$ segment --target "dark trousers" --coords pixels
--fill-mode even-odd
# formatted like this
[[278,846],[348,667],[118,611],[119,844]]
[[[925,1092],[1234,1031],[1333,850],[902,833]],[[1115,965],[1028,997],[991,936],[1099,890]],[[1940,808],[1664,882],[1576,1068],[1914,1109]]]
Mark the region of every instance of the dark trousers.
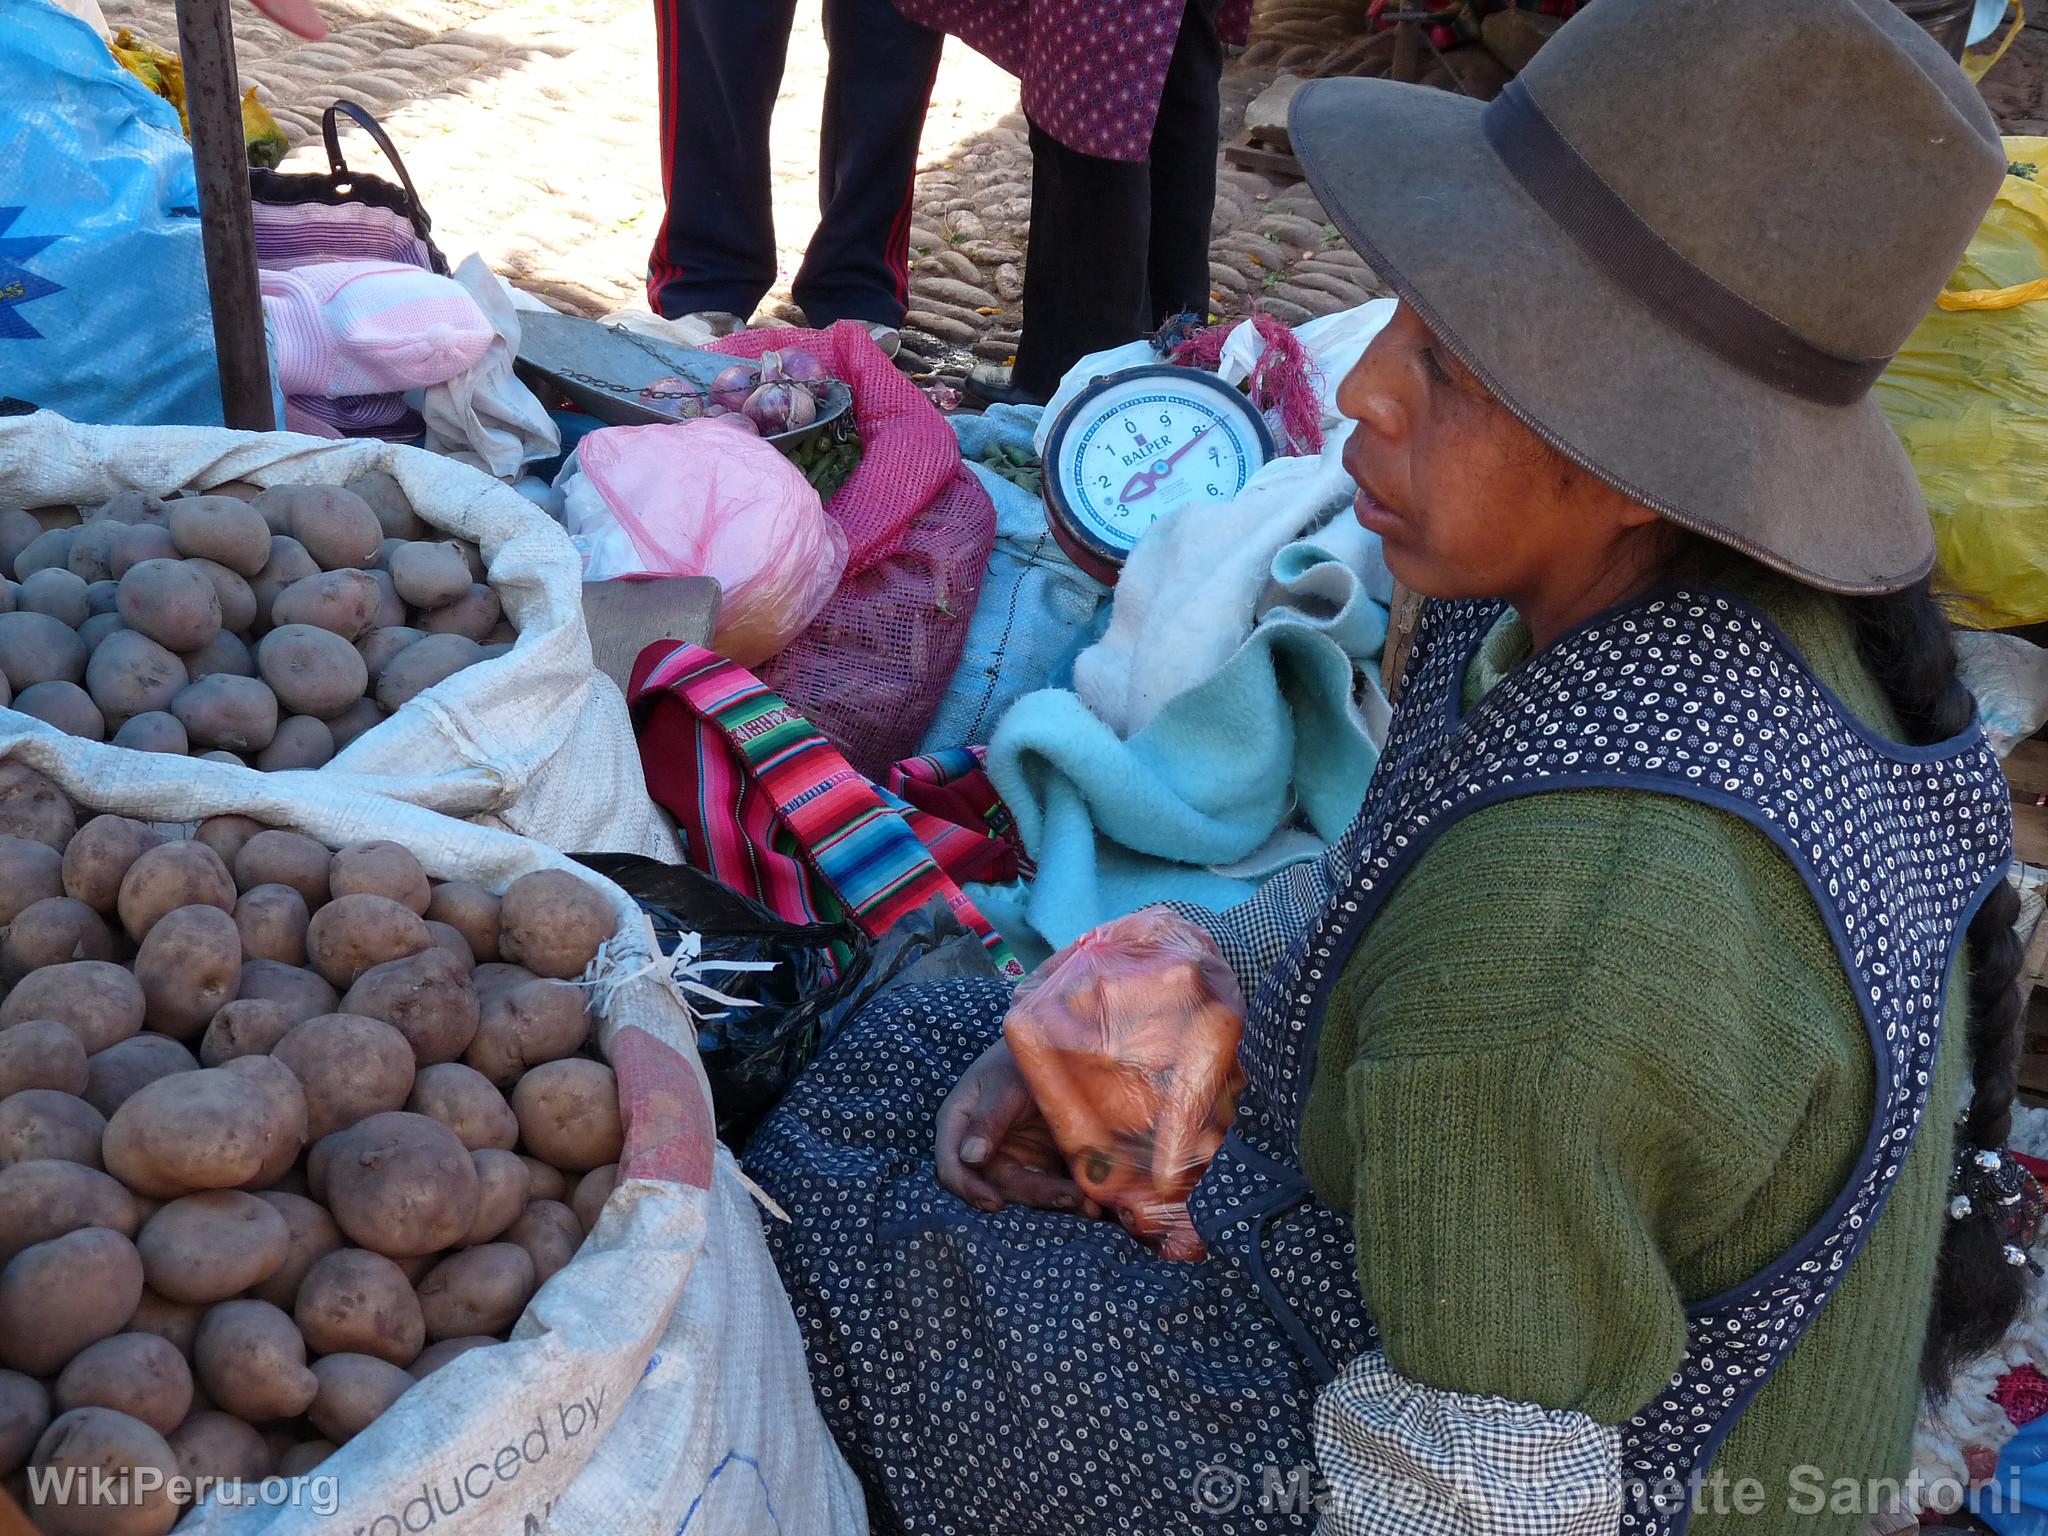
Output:
[[1216,21],[1221,0],[1188,0],[1164,84],[1148,161],[1120,162],[1078,153],[1032,125],[1033,201],[1023,300],[1023,329],[1012,382],[1021,391],[1046,399],[1081,356],[1148,335],[1171,316],[1188,309],[1207,319],[1210,291],[1208,248],[1214,209],[1222,51]]
[[[655,312],[671,317],[706,309],[749,316],[776,279],[776,254],[771,195],[770,121],[783,73],[796,0],[656,0],[666,215],[650,261],[648,299]],[[823,113],[819,194],[822,218],[793,287],[793,297],[815,326],[844,319],[899,324],[908,296],[908,233],[919,140],[944,38],[905,19],[889,0],[824,0],[829,62]]]

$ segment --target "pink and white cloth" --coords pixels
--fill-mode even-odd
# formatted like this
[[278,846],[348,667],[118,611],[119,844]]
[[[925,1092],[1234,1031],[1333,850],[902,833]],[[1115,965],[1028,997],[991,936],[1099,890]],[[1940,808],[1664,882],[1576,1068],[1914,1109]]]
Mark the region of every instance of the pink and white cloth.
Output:
[[259,273],[266,318],[271,328],[280,385],[285,394],[333,399],[396,393],[445,382],[467,370],[483,356],[495,333],[474,299],[454,280],[393,263],[341,262]]

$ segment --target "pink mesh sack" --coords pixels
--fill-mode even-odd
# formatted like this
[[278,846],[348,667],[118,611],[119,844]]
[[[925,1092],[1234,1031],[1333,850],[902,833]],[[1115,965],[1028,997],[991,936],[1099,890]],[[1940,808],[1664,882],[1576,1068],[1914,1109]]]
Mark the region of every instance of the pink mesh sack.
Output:
[[855,768],[879,783],[893,763],[914,755],[957,667],[995,538],[994,506],[964,464],[954,434],[919,388],[894,367],[859,324],[843,322],[824,332],[780,329],[741,333],[715,343],[718,351],[752,360],[770,348],[805,347],[851,387],[863,449],[861,464],[825,508],[849,539],[849,559],[838,592],[810,628],[761,672],[762,679],[835,741]]

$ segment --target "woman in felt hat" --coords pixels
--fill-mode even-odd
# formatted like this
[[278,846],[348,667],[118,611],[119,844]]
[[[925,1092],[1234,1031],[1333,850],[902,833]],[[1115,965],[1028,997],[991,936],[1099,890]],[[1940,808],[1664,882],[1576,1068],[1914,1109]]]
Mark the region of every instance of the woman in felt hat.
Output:
[[1431,598],[1384,756],[1358,823],[1325,861],[1208,923],[1254,998],[1239,1059],[1249,1076],[1232,1131],[1190,1201],[1207,1260],[1170,1263],[1084,1211],[1074,1184],[995,1150],[1032,1111],[999,1032],[1005,989],[953,983],[887,1001],[850,1026],[761,1132],[749,1165],[795,1220],[770,1226],[828,1421],[873,1494],[878,1528],[913,1532],[1302,1531],[1357,1533],[1858,1532],[1906,1464],[1922,1384],[1997,1341],[2022,1298],[2040,1195],[2002,1154],[2014,1092],[2017,1004],[2009,801],[1927,584],[1934,542],[1912,471],[1868,389],[1954,269],[2005,171],[1996,126],[1957,67],[1886,0],[1603,0],[1570,24],[1495,104],[1367,80],[1312,83],[1294,107],[1293,140],[1324,206],[1405,302],[1340,391],[1359,503],[1398,577]]

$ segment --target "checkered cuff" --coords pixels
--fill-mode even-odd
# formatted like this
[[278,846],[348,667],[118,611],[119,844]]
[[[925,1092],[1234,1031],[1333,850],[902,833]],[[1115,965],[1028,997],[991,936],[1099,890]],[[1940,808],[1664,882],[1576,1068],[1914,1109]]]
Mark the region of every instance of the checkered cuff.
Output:
[[1319,1396],[1314,1413],[1315,1450],[1326,1487],[1319,1536],[1614,1536],[1621,1514],[1619,1432],[1581,1414],[1430,1389],[1399,1376],[1379,1351],[1356,1360]]
[[1248,1004],[1255,997],[1264,978],[1302,937],[1331,900],[1339,869],[1349,869],[1354,859],[1358,830],[1356,826],[1314,862],[1293,866],[1270,879],[1250,901],[1221,913],[1183,904],[1172,904],[1170,909],[1210,934],[1235,974]]

